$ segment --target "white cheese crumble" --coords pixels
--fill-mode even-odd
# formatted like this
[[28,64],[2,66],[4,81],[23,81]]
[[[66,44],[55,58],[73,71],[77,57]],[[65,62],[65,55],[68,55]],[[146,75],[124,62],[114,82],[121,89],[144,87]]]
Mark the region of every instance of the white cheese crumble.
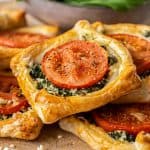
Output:
[[7,103],[8,101],[7,100],[0,97],[0,105],[8,104]]
[[145,119],[145,115],[142,113],[130,113],[130,115],[134,116],[137,120],[143,122]]
[[62,135],[58,135],[57,138],[60,139],[64,137]]
[[5,147],[1,146],[0,145],[0,150],[17,150],[15,145],[13,144],[8,145],[10,146],[3,146]]
[[4,147],[3,150],[9,150],[9,148],[8,147]]
[[43,145],[39,145],[37,148],[37,150],[44,150],[44,146]]
[[9,146],[10,148],[14,148],[17,147],[13,144],[10,144]]

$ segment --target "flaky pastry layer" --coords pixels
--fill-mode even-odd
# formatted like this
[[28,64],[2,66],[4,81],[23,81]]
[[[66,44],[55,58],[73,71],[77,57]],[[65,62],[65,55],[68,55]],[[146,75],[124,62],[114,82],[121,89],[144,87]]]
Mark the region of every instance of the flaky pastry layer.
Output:
[[[37,26],[24,27],[13,30],[13,32],[18,33],[26,33],[39,34],[44,35],[50,38],[54,36],[58,33],[58,28],[57,26],[47,25],[35,25]],[[23,50],[22,48],[11,48],[4,46],[0,46],[0,58],[1,62],[0,69],[5,69],[10,68],[10,62],[11,58]]]
[[1,9],[0,12],[0,31],[8,30],[24,26],[26,25],[25,15],[25,11],[21,9],[8,9],[4,8],[6,9]]
[[126,141],[122,142],[118,140],[116,140],[112,138],[100,127],[98,127],[92,124],[89,124],[86,120],[82,120],[71,116],[72,117],[65,118],[61,120],[60,120],[59,124],[62,129],[66,131],[68,131],[74,134],[80,138],[84,141],[94,150],[149,150],[150,148],[150,134],[148,133],[140,132],[136,137],[136,138],[135,142],[128,142]]
[[42,127],[43,126],[41,121],[35,112],[31,109],[26,112],[22,113],[16,113],[11,117],[7,119],[3,120],[0,121],[0,137],[6,137],[17,138],[27,140],[33,140],[38,137],[39,134]]
[[[150,26],[146,25],[134,24],[120,23],[122,24],[114,24],[110,25],[104,24],[100,22],[95,22],[93,25],[94,29],[99,32],[105,34],[117,34],[121,33],[122,34],[126,34],[135,35],[149,41],[150,39]],[[150,76],[146,76],[145,78],[142,78],[142,87],[138,88],[139,89],[134,90],[128,94],[119,98],[117,101],[114,102],[119,103],[125,103],[142,102],[140,103],[150,102]]]
[[[127,49],[119,42],[113,39],[98,33],[92,27],[87,21],[79,21],[74,28],[63,34],[54,38],[47,40],[42,43],[31,46],[27,48],[21,53],[20,53],[13,58],[11,62],[11,67],[15,76],[17,77],[20,86],[24,94],[33,108],[37,113],[44,123],[52,123],[62,118],[76,113],[88,111],[99,107],[118,98],[119,97],[140,86],[140,81],[136,73],[136,69],[132,61],[132,59]],[[98,43],[101,46],[106,46],[108,54],[112,54],[118,59],[118,63],[112,66],[110,74],[107,84],[101,89],[95,92],[88,93],[84,96],[69,96],[63,97],[50,94],[44,89],[38,90],[36,87],[37,83],[30,75],[30,68],[34,63],[40,64],[43,56],[46,52],[53,48],[57,47],[63,44],[73,40],[85,40]]]

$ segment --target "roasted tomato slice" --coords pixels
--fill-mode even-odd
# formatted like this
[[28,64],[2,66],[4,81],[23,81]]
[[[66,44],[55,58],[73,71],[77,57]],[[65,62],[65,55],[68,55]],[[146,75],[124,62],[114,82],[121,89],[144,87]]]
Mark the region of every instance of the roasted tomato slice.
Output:
[[146,103],[144,104],[115,104],[105,106],[93,112],[93,116],[97,124],[98,125],[102,127],[105,130],[109,132],[116,130],[123,130],[135,135],[141,131],[150,132],[150,104]]
[[141,38],[136,36],[125,34],[111,34],[110,36],[118,40],[119,40],[124,43],[124,44],[128,49],[130,51],[132,56],[133,56],[134,62],[137,67],[137,71],[139,75],[140,74],[144,72],[145,71],[150,69],[150,41]]
[[10,91],[10,87],[13,86],[17,87],[18,85],[16,78],[12,76],[8,76],[0,75],[0,91],[3,92],[9,92]]
[[8,32],[4,32],[6,33],[1,33],[0,36],[0,45],[3,46],[9,47],[12,48],[24,48],[29,46],[35,43],[41,42],[42,41],[48,38],[49,37],[47,37],[43,35],[38,34],[24,33],[20,33]]
[[20,96],[18,95],[20,91],[19,90],[16,78],[12,76],[2,76],[1,74],[0,79],[0,86],[1,84],[0,93],[0,114],[5,114],[5,115],[14,113],[21,110],[23,107],[27,107],[28,105],[28,103],[26,99],[22,96]]
[[42,61],[42,70],[48,79],[50,81],[56,85],[57,86],[63,88],[69,88],[67,89],[74,88],[83,88],[88,87],[96,83],[102,79],[108,70],[108,60],[107,55],[105,50],[97,44],[95,43],[84,41],[76,40],[67,43],[63,45],[56,48],[52,49],[45,54]]
[[4,115],[11,114],[12,114],[21,110],[21,108],[25,107],[24,108],[28,106],[28,104],[27,100],[23,97],[19,97],[14,93],[6,93],[0,92],[0,97],[1,101],[3,98],[3,101],[6,101],[6,104],[0,105],[0,114],[6,114]]

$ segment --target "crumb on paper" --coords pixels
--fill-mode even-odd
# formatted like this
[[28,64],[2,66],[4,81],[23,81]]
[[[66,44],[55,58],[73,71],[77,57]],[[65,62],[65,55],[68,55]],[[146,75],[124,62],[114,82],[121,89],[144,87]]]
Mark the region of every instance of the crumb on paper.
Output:
[[37,150],[44,150],[44,146],[43,145],[39,145],[37,148]]
[[15,145],[13,144],[8,145],[10,146],[3,146],[5,147],[0,146],[0,150],[17,150]]
[[9,148],[8,147],[4,147],[3,150],[9,150]]
[[14,148],[17,147],[13,144],[10,144],[9,146],[10,148]]
[[57,138],[60,139],[64,137],[62,135],[58,135]]

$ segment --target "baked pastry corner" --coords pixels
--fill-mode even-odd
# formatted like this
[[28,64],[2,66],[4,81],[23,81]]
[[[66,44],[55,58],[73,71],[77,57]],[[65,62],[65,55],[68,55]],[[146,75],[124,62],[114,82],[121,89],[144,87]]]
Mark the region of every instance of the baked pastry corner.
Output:
[[[12,59],[11,63],[11,67],[15,76],[16,76],[20,86],[22,90],[32,107],[37,113],[44,123],[51,123],[55,122],[60,119],[69,115],[81,112],[85,112],[101,106],[116,99],[117,98],[129,92],[130,90],[138,88],[140,85],[140,81],[136,73],[136,69],[133,63],[130,55],[125,47],[118,41],[108,37],[100,34],[95,31],[87,21],[79,21],[74,28],[63,34],[54,38],[47,40],[42,43],[36,44],[31,46],[27,48],[21,53],[17,55]],[[108,49],[108,53],[114,54],[118,59],[118,63],[111,67],[111,72],[109,77],[108,82],[103,88],[97,91],[89,93],[85,95],[65,96],[61,96],[49,93],[46,89],[42,88],[43,89],[37,89],[37,81],[31,77],[30,72],[30,68],[32,68],[33,64],[40,64],[43,56],[49,49],[55,48],[63,44],[73,40],[81,40],[92,41],[98,43],[102,46],[106,47]]]
[[0,31],[13,29],[16,28],[21,27],[26,25],[25,15],[25,11],[21,9],[1,9],[0,12]]

